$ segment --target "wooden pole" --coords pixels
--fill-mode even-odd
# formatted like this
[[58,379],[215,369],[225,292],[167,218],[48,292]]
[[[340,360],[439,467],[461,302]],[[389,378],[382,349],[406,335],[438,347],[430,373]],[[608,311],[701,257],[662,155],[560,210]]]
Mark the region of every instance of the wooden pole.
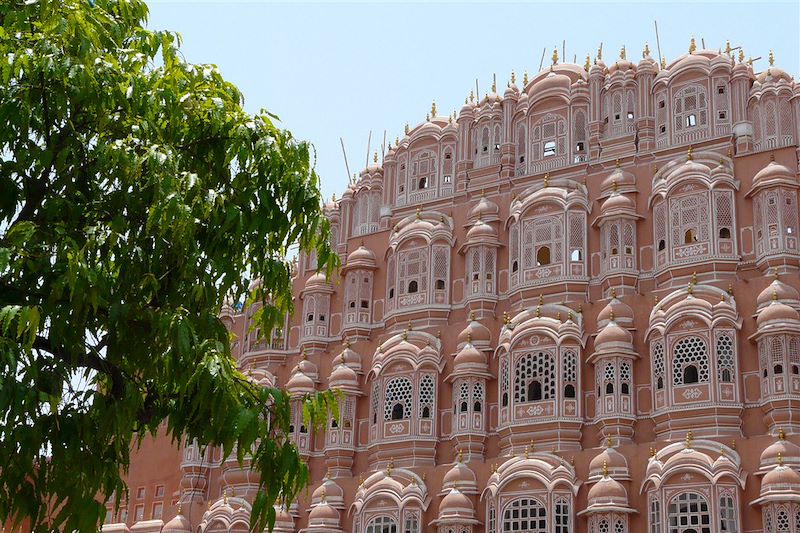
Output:
[[346,155],[346,151],[344,145],[342,137],[340,137],[340,141],[342,149],[344,161],[346,166],[347,178],[347,182],[349,183],[352,175],[350,171],[349,166]]
[[546,47],[544,47],[543,50],[538,71],[540,72],[542,69],[544,58],[546,51]]
[[655,29],[657,46],[659,58],[659,65],[661,65],[662,61],[662,55],[660,46],[660,42],[657,24],[657,21],[654,20]]
[[370,129],[369,133],[367,149],[366,154],[366,160],[365,167],[363,168],[367,168],[369,165],[369,153],[371,145],[371,131]]
[[386,132],[387,134],[386,128],[384,131],[382,147],[381,164],[383,164],[383,160],[386,152]]

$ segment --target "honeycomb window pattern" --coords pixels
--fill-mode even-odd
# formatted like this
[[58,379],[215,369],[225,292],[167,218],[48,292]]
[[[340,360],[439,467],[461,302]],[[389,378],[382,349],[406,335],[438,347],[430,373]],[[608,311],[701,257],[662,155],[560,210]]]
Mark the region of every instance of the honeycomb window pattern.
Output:
[[404,377],[399,377],[389,381],[386,386],[384,412],[384,421],[390,421],[392,417],[394,406],[399,404],[402,408],[402,418],[411,418],[411,402],[413,394],[411,380]]
[[695,365],[697,372],[698,382],[704,383],[709,381],[709,363],[706,344],[704,340],[696,336],[692,336],[681,340],[676,344],[674,350],[673,371],[674,385],[684,385],[684,369],[690,365]]
[[732,339],[728,334],[723,334],[718,336],[716,344],[717,361],[718,369],[718,378],[720,382],[732,382],[735,370],[735,365],[733,343]]
[[539,352],[535,354],[530,353],[525,355],[517,362],[515,375],[514,388],[514,398],[515,402],[526,402],[534,400],[528,398],[528,386],[531,381],[539,381],[542,386],[542,399],[549,399],[555,397],[555,381],[554,377],[555,366],[552,354],[543,352]]

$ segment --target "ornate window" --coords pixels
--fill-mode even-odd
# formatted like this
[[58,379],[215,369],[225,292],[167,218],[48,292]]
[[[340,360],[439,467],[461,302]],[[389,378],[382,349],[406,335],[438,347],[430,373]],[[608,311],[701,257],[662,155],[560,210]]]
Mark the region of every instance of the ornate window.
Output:
[[736,512],[733,498],[729,496],[722,496],[720,499],[720,507],[719,511],[720,515],[720,532],[736,533],[738,530],[737,526],[738,522],[736,516]]
[[413,391],[411,380],[404,377],[394,378],[387,382],[386,386],[384,406],[384,421],[406,419],[411,417]]
[[649,517],[650,533],[661,533],[661,520],[660,501],[654,497],[650,502],[649,513]]
[[717,338],[716,345],[717,363],[718,381],[725,383],[731,383],[735,374],[735,360],[733,342],[730,336],[726,334],[720,334]]
[[669,528],[668,533],[711,533],[712,529],[711,524],[711,518],[708,501],[701,495],[694,492],[684,492],[673,499],[669,506],[668,515]]
[[563,369],[562,384],[564,388],[564,398],[576,398],[577,380],[577,359],[575,351],[566,351],[563,356]]
[[537,500],[533,498],[521,498],[511,502],[507,507],[503,515],[503,533],[512,532],[537,533],[548,533],[546,508]]
[[665,368],[663,341],[655,341],[652,346],[653,368],[653,373],[654,385],[656,390],[661,390],[664,388]]
[[303,306],[303,338],[318,336],[319,337],[326,337],[328,334],[328,316],[330,299],[330,295],[326,294],[305,295]]
[[419,517],[414,513],[407,512],[406,515],[403,533],[419,533]]
[[437,161],[436,157],[431,151],[423,151],[413,157],[411,166],[410,187],[410,191],[421,191],[427,189],[436,187],[435,179],[436,175]]
[[676,344],[673,351],[673,381],[675,386],[697,383],[709,382],[709,362],[706,343],[703,339],[694,336],[683,339]]
[[419,414],[420,418],[432,418],[434,411],[434,385],[433,378],[429,375],[425,375],[420,382],[419,401]]
[[548,113],[532,126],[531,142],[532,156],[531,172],[536,172],[565,165],[567,161],[567,122],[561,115]]
[[371,322],[370,311],[372,300],[372,273],[367,271],[356,271],[348,273],[345,283],[345,324],[360,323],[367,323]]
[[479,246],[471,249],[468,253],[468,269],[467,273],[468,277],[467,287],[470,295],[494,295],[494,284],[496,250],[486,246]]
[[579,109],[574,112],[573,117],[572,146],[573,144],[573,162],[578,163],[588,161],[587,125],[586,112]]
[[697,126],[706,126],[708,122],[707,119],[707,98],[706,89],[699,85],[690,85],[683,88],[676,93],[674,100],[674,105],[673,122],[676,135]]
[[507,407],[509,403],[509,381],[508,362],[507,358],[502,358],[500,365],[500,407]]
[[552,354],[542,352],[526,354],[518,361],[516,367],[514,385],[514,401],[521,403],[555,398],[555,362]]
[[382,516],[372,519],[366,529],[366,533],[398,533],[397,523],[391,518],[387,516]]
[[[429,252],[427,247],[422,247],[399,251],[399,264],[398,283],[400,296],[415,294],[419,292],[425,293],[427,291],[428,273],[428,254]],[[421,301],[424,303],[424,296]]]
[[558,498],[555,503],[554,521],[555,529],[555,533],[570,533],[570,504],[565,498]]

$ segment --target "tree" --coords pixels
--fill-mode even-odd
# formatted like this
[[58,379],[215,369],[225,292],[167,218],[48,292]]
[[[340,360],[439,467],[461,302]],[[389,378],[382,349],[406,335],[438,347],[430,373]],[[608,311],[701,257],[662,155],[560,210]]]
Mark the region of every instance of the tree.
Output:
[[[225,299],[263,303],[257,319],[262,332],[269,332],[276,319],[292,309],[290,246],[316,251],[320,265],[329,275],[339,262],[328,246],[329,226],[322,212],[318,179],[312,167],[310,146],[275,125],[275,117],[264,111],[252,116],[242,110],[242,94],[212,65],[189,65],[181,56],[177,34],[143,29],[149,11],[142,0],[13,0],[0,4],[0,229],[0,519],[29,520],[34,531],[95,530],[106,512],[101,499],[115,493],[117,505],[126,492],[123,477],[129,462],[129,450],[163,423],[175,442],[196,438],[200,445],[222,445],[226,455],[235,448],[240,462],[248,450],[261,480],[250,526],[260,529],[274,521],[273,503],[280,497],[291,501],[308,482],[308,471],[287,436],[290,419],[288,398],[281,390],[258,388],[238,371],[230,353],[230,336],[217,316]],[[333,402],[329,393],[308,399],[304,411],[318,422]],[[262,280],[251,291],[248,277]]]

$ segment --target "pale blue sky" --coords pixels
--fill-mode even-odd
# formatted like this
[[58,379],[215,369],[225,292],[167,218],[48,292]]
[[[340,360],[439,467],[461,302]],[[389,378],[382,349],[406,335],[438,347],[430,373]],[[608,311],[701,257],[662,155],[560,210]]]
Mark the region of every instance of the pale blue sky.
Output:
[[769,50],[773,48],[777,65],[797,78],[800,71],[800,2],[728,2],[672,4],[663,2],[617,3],[407,3],[299,3],[176,1],[150,0],[150,28],[177,30],[184,38],[182,50],[188,62],[217,64],[225,77],[242,89],[249,112],[263,107],[280,116],[283,127],[315,144],[324,197],[340,196],[347,184],[339,137],[344,139],[351,172],[359,171],[365,165],[368,134],[372,130],[372,152],[380,147],[385,129],[389,140],[401,135],[406,121],[413,126],[423,120],[435,98],[440,116],[458,110],[478,77],[481,94],[490,88],[493,73],[497,73],[499,91],[503,90],[513,68],[520,84],[523,71],[537,72],[543,47],[547,47],[545,66],[555,45],[561,51],[564,38],[569,61],[575,53],[579,64],[602,43],[606,62],[617,57],[621,46],[626,45],[629,59],[639,58],[646,40],[657,59],[653,20],[657,18],[662,51],[668,61],[685,52],[693,34],[699,47],[703,38],[707,48],[724,48],[726,38],[735,46],[744,46],[745,55],[764,58],[754,64],[759,71],[766,67]]

